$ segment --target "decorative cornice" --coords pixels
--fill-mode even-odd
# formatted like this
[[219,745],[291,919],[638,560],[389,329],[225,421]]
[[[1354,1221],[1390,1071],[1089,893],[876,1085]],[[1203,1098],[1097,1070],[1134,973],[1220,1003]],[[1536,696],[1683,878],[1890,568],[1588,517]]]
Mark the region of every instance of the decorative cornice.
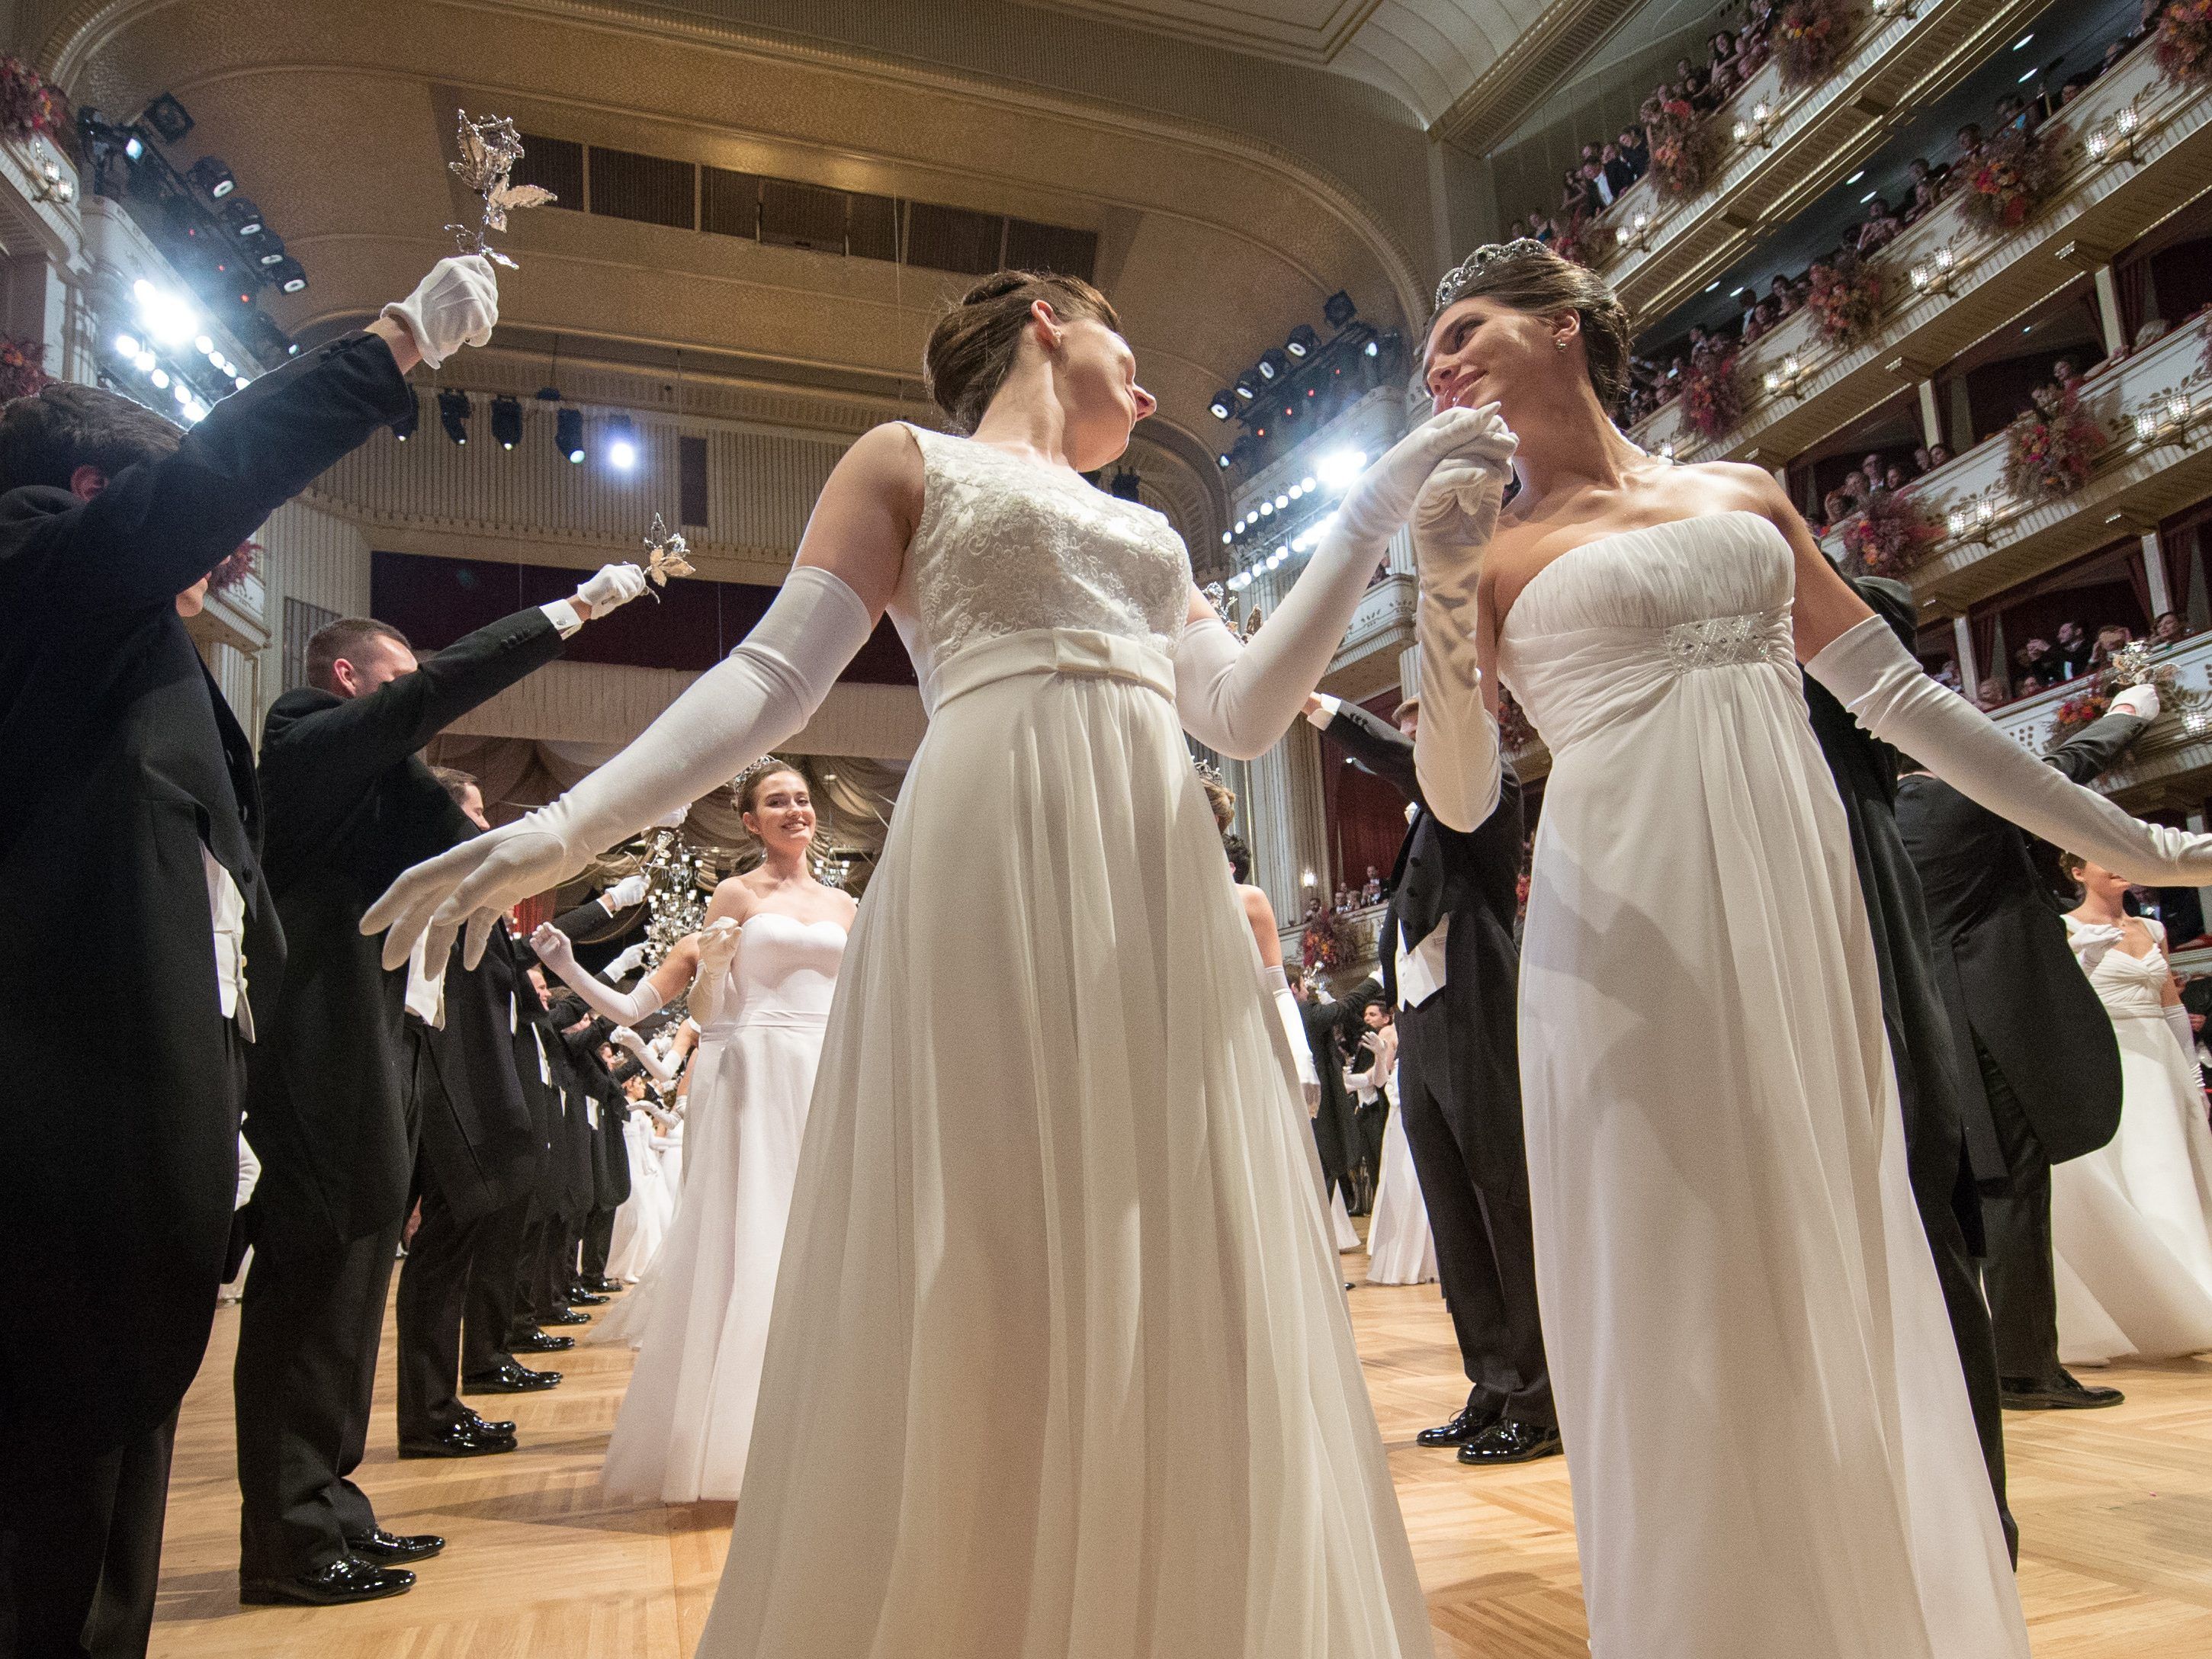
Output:
[[1554,0],[1431,125],[1431,135],[1476,153],[1486,153],[1510,133],[1643,3],[1643,0]]

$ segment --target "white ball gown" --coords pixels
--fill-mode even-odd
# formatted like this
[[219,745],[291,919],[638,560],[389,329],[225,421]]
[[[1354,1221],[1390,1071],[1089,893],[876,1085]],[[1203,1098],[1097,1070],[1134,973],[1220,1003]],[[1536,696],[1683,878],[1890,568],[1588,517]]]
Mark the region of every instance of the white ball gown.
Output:
[[1765,518],[1734,512],[1602,537],[1540,570],[1504,619],[1500,672],[1552,748],[1522,958],[1521,1048],[1540,1298],[1572,1489],[1594,1659],[2021,1659],[2025,1628],[1936,1273],[1908,1185],[1900,1111],[1879,1001],[1877,969],[1841,803],[1810,729],[1790,635],[1792,550]]
[[718,1659],[1426,1659],[1428,1620],[1353,1346],[1307,1121],[1278,1020],[1260,994],[1257,955],[1178,724],[1170,658],[1189,597],[1188,556],[1159,514],[1005,452],[919,429],[927,501],[893,604],[932,715],[860,915],[830,1017],[776,1300],[745,1491],[700,1654]]
[[738,1498],[745,1476],[769,1323],[823,1032],[848,936],[843,927],[758,910],[744,923],[719,1018],[702,1030],[689,1093],[690,1166],[676,1223],[647,1282],[630,1293],[645,1306],[640,1352],[606,1455],[602,1483],[611,1493],[677,1503]]
[[[1438,1273],[1433,1236],[1400,1110],[1394,1109],[1386,1121],[1382,1139],[1381,1164],[1371,1210],[1368,1243],[1370,1256],[1368,1282],[1380,1285],[1413,1285],[1437,1280]],[[1393,1097],[1398,1099],[1395,1071],[1390,1080]]]
[[651,1119],[643,1107],[634,1105],[623,1129],[631,1180],[631,1192],[616,1212],[611,1237],[606,1276],[635,1285],[659,1249],[673,1212],[674,1198],[665,1180]]
[[2119,1128],[2106,1146],[2053,1167],[2052,1224],[2061,1353],[2068,1363],[2094,1364],[2128,1353],[2165,1359],[2212,1350],[2212,1137],[2192,1056],[2185,1054],[2164,1016],[2161,996],[2170,972],[2162,925],[2148,919],[2155,945],[2144,957],[2127,953],[2118,929],[2068,918],[2069,939],[2112,1018],[2120,1051],[2124,1091]]

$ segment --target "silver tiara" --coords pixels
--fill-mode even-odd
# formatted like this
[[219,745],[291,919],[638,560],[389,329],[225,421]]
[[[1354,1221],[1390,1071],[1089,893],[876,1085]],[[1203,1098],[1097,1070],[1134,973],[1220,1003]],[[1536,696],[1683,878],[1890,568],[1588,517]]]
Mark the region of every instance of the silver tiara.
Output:
[[745,784],[752,777],[770,770],[799,770],[789,763],[773,754],[765,755],[740,770],[728,786],[733,796],[742,796]]
[[1440,281],[1436,290],[1435,306],[1437,310],[1452,302],[1474,278],[1492,264],[1548,252],[1545,244],[1533,238],[1522,237],[1500,244],[1487,244],[1477,248]]
[[1220,769],[1207,761],[1194,759],[1194,770],[1202,782],[1219,787],[1226,787]]

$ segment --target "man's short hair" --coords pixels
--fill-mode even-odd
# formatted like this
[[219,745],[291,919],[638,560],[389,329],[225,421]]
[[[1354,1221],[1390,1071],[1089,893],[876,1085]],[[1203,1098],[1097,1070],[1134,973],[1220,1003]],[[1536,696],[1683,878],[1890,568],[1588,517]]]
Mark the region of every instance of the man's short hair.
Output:
[[309,685],[322,690],[335,692],[334,664],[341,659],[352,661],[371,639],[386,638],[404,649],[413,648],[403,633],[391,625],[372,618],[348,617],[329,623],[312,635],[307,645],[305,669]]
[[433,776],[457,805],[465,805],[466,792],[472,788],[481,791],[481,781],[474,775],[460,769],[433,764],[429,769]]
[[1420,697],[1416,694],[1407,697],[1396,706],[1392,717],[1393,724],[1401,724],[1408,714],[1417,714],[1420,706]]
[[100,387],[57,381],[33,395],[12,399],[0,409],[0,491],[38,484],[68,489],[76,470],[83,465],[95,466],[111,479],[131,465],[173,453],[184,438],[182,428],[134,400]]

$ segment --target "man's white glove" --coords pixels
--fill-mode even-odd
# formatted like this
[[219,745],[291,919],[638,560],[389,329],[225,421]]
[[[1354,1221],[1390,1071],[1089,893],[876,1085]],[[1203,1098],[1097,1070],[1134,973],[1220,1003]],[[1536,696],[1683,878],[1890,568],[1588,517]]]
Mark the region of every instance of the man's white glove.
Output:
[[2080,854],[2130,881],[2148,885],[2212,884],[2212,836],[2141,822],[2097,792],[2081,787],[2033,757],[1961,696],[1934,682],[1880,617],[1869,617],[1843,633],[1804,665],[1805,672],[1832,692],[1863,728],[1904,753],[1975,803],[2052,844]]
[[634,563],[622,562],[605,565],[578,587],[574,599],[589,606],[592,617],[600,617],[642,594],[648,585],[641,569]]
[[648,944],[641,941],[628,947],[609,961],[604,970],[604,976],[611,981],[622,980],[642,965],[648,952]]
[[[1504,441],[1496,450],[1446,459],[1429,476],[1414,506],[1411,532],[1420,589],[1415,623],[1419,657],[1420,715],[1415,735],[1415,768],[1423,794],[1440,821],[1455,830],[1471,831],[1491,815],[1499,798],[1501,760],[1497,723],[1483,704],[1478,648],[1476,592],[1486,552],[1498,520],[1516,441],[1498,420]],[[1497,404],[1474,411],[1496,416]]]
[[1243,647],[1216,615],[1185,625],[1176,649],[1176,701],[1184,727],[1207,746],[1234,758],[1255,759],[1283,737],[1327,667],[1393,538],[1408,522],[1424,484],[1441,463],[1455,457],[1502,466],[1510,459],[1515,441],[1493,409],[1444,410],[1413,430],[1358,477],[1329,522],[1309,564],[1265,624]]
[[600,895],[600,902],[611,915],[642,902],[649,891],[649,878],[641,871],[623,878]]
[[2158,691],[2153,684],[2145,683],[2119,692],[2112,700],[2110,712],[2134,715],[2147,721],[2158,719],[2161,707]]
[[496,276],[491,261],[479,254],[447,257],[435,264],[405,300],[387,304],[380,314],[398,319],[413,338],[424,362],[434,370],[461,345],[481,347],[489,342],[498,317]]

